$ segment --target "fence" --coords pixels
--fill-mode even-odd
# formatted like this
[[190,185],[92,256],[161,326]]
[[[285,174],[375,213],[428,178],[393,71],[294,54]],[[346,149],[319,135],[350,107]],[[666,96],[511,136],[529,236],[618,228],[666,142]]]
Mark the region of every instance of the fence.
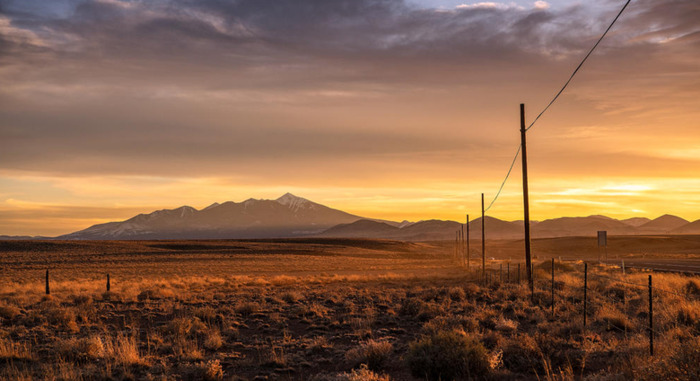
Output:
[[[625,272],[624,267],[596,266],[583,262],[564,261],[552,259],[533,264],[534,287],[529,290],[531,302],[542,309],[547,311],[552,319],[571,311],[564,308],[575,308],[580,316],[580,324],[584,333],[591,328],[590,318],[597,312],[605,311],[609,318],[593,321],[597,324],[604,324],[607,331],[614,331],[626,336],[631,334],[648,333],[648,351],[652,357],[655,351],[654,340],[665,332],[665,326],[656,324],[655,310],[667,304],[669,296],[687,302],[694,302],[700,299],[700,288],[691,287],[683,290],[666,289],[662,284],[654,284],[654,274],[644,270],[634,273]],[[518,285],[526,283],[524,263],[501,262],[487,266],[483,274],[480,267],[471,267],[468,276],[471,281],[479,282],[485,286]],[[690,282],[698,277],[691,275],[685,281]],[[569,283],[573,280],[575,284],[571,285],[561,279],[565,277]],[[644,277],[645,282],[640,282],[639,277]],[[686,318],[693,321],[693,315]],[[695,322],[699,330],[700,322]],[[695,286],[700,287],[699,281]],[[683,318],[680,313],[678,319]]]
[[[634,274],[625,271],[625,267],[620,265],[619,270],[610,266],[589,266],[589,263],[557,260],[553,259],[532,265],[533,287],[528,289],[530,298],[532,304],[548,311],[552,319],[563,313],[563,308],[575,308],[580,314],[580,324],[584,334],[590,325],[589,318],[593,312],[604,310],[617,311],[629,321],[610,319],[604,322],[608,331],[617,331],[626,336],[631,333],[640,333],[639,326],[648,334],[648,347],[650,355],[654,356],[654,339],[663,333],[664,326],[655,325],[655,309],[664,304],[669,296],[686,301],[700,302],[700,280],[684,290],[673,290],[653,283],[653,275],[647,271]],[[520,285],[526,283],[526,266],[521,262],[502,261],[494,265],[495,261],[490,261],[490,265],[483,269],[479,266],[467,266],[467,276],[470,281],[477,282],[487,287],[506,285]],[[45,280],[46,295],[50,294],[50,272],[46,269]],[[641,307],[631,308],[631,301],[639,302],[644,301],[644,313],[639,313]],[[106,291],[110,291],[111,285],[110,275],[106,274]],[[646,283],[633,280],[641,276],[646,275]],[[575,284],[568,284],[560,278],[568,277],[569,282]],[[688,281],[698,278],[694,275],[687,277]],[[464,266],[468,263],[458,260],[459,265]],[[700,332],[700,321],[696,321],[697,328]],[[690,320],[699,320],[692,316],[686,316]],[[619,285],[628,286],[622,289]]]

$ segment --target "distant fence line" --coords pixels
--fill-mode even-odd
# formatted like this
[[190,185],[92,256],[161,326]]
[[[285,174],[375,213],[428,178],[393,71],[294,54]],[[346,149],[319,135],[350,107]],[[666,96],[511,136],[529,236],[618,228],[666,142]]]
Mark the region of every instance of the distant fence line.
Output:
[[[616,310],[632,321],[645,320],[636,326],[641,326],[648,334],[649,355],[654,356],[654,338],[663,334],[654,325],[654,307],[663,302],[661,295],[672,295],[685,300],[691,300],[690,294],[667,289],[653,284],[653,274],[648,274],[648,282],[643,284],[630,281],[624,263],[620,264],[619,270],[611,274],[589,270],[589,262],[583,262],[583,271],[576,269],[575,264],[570,264],[571,260],[557,260],[551,257],[550,261],[540,261],[537,265],[533,264],[534,287],[530,291],[530,299],[533,304],[548,310],[552,318],[556,317],[555,307],[563,297],[565,283],[557,280],[557,276],[568,274],[582,277],[582,286],[573,288],[574,294],[566,297],[567,301],[577,303],[581,318],[580,323],[584,334],[590,325],[589,318],[592,309],[600,310],[606,308]],[[525,270],[522,262],[501,261],[496,267],[493,263],[482,270],[480,265],[468,266],[467,277],[470,282],[479,283],[486,287],[503,284],[522,284],[526,281],[524,276]],[[623,284],[634,288],[629,295],[625,289],[621,295],[615,295],[614,289],[600,290],[590,287],[590,281],[601,281],[601,280]],[[634,295],[646,300],[646,310],[642,317],[632,316],[625,309]],[[628,329],[628,323],[617,324],[608,322],[606,328],[626,334],[634,333]],[[689,280],[694,278],[697,274],[693,272],[666,271],[688,276]],[[556,272],[557,266],[570,266],[572,270]],[[543,270],[538,273],[535,269],[549,270],[548,277],[542,277]],[[601,304],[597,299],[605,300],[606,305]],[[656,271],[655,269],[642,267],[647,270]],[[467,267],[464,262],[460,261],[458,263]]]

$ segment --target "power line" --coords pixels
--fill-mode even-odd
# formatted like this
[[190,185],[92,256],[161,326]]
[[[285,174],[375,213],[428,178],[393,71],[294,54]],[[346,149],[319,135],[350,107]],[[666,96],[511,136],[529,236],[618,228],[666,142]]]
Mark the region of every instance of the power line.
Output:
[[485,212],[489,210],[498,198],[501,193],[502,190],[509,177],[522,148],[522,145],[519,145],[510,167],[497,193],[494,198],[486,209],[484,210]]
[[631,1],[632,0],[627,0],[622,8],[612,22],[590,50],[573,72],[569,78],[563,86],[559,91],[544,109],[540,113],[526,129],[526,131],[530,129],[558,98],[563,92],[586,61],[607,34],[610,31],[612,27],[622,14]]
[[[627,0],[626,2],[617,15],[594,45],[575,69],[563,86],[549,103],[537,116],[529,126],[525,129],[526,131],[533,127],[534,125],[558,98],[564,91],[586,61],[604,38],[622,14],[632,0]],[[509,177],[522,148],[522,145],[519,145],[510,167],[503,181],[502,182],[496,195],[489,205],[484,211],[488,211],[496,201],[501,193],[503,188]]]

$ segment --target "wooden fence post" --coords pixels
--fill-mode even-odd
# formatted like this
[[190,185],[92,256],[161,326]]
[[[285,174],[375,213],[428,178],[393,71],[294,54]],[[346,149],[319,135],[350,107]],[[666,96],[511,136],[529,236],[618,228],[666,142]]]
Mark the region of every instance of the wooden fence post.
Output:
[[49,275],[49,271],[47,268],[45,278],[45,293],[46,295],[50,295]]
[[532,261],[530,264],[528,276],[529,280],[529,284],[531,296],[531,302],[533,303],[535,302],[534,297],[534,285],[535,281],[534,268],[534,264]]
[[586,322],[587,316],[587,263],[584,263],[584,290],[583,317],[583,321],[584,333],[585,331],[586,326],[587,320]]
[[648,280],[649,305],[649,341],[650,355],[653,356],[654,354],[653,337],[654,339],[653,322],[653,305],[652,282],[652,275],[649,275]]
[[555,262],[553,257],[551,260],[552,269],[551,270],[551,308],[552,318],[554,318],[554,266]]
[[110,276],[108,272],[107,276],[106,291],[108,291],[109,292],[111,288],[110,280]]
[[534,266],[534,262],[531,262],[530,267],[529,278],[531,295],[531,299],[534,303],[534,285],[535,277]]

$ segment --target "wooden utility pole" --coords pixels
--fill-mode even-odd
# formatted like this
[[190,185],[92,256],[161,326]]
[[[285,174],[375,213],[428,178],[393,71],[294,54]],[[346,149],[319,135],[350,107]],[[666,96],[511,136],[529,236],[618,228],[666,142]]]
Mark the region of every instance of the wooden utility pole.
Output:
[[469,220],[469,216],[467,213],[466,218],[466,257],[467,267],[468,273],[470,270],[470,233]]
[[531,258],[530,223],[529,212],[529,198],[528,181],[527,158],[526,138],[525,117],[525,105],[520,103],[520,114],[521,126],[520,130],[521,134],[522,166],[523,195],[524,211],[524,223],[525,245],[526,267],[528,280],[531,290],[534,288],[532,275]]
[[484,195],[482,192],[481,197],[481,201],[482,217],[481,221],[482,229],[482,243],[481,241],[482,247],[482,277],[485,277],[485,221],[484,216],[485,218],[484,203]]

